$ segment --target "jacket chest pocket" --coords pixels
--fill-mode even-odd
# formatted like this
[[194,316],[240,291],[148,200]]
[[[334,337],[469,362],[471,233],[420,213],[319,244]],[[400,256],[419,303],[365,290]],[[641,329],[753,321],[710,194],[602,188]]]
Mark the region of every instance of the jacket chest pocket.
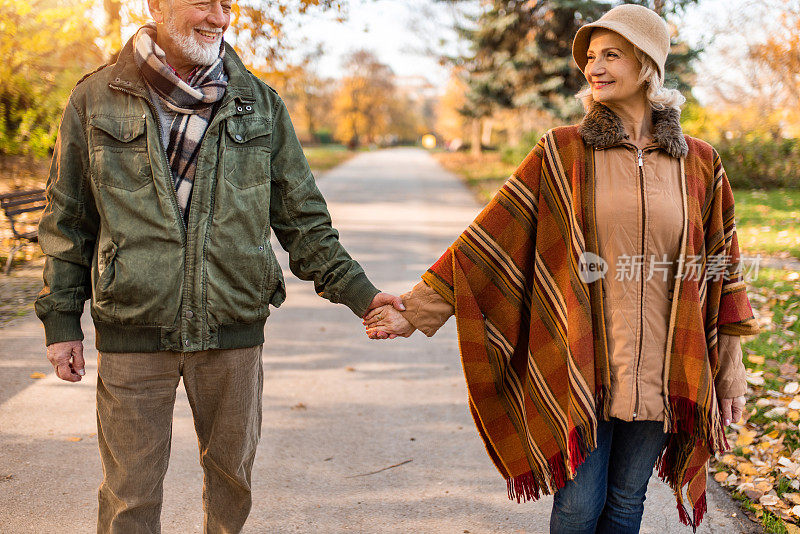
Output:
[[90,147],[92,175],[99,184],[129,191],[136,191],[153,182],[147,147],[145,117],[126,117],[92,116],[89,121],[90,127]]
[[264,184],[270,179],[270,156],[271,134],[267,121],[260,117],[252,117],[246,118],[234,117],[227,120],[225,127],[227,135],[225,136],[224,175],[227,182],[239,189],[246,189]]

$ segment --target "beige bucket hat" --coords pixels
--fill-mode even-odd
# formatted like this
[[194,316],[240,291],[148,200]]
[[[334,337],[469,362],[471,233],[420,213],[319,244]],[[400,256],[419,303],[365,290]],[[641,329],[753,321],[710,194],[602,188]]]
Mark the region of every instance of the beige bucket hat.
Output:
[[663,81],[665,74],[665,62],[670,49],[670,35],[665,21],[654,11],[643,6],[632,4],[623,4],[610,10],[595,22],[584,25],[577,32],[573,42],[572,53],[575,61],[583,73],[587,63],[587,53],[592,31],[597,28],[603,28],[616,32],[633,44],[648,56],[653,59],[657,66]]

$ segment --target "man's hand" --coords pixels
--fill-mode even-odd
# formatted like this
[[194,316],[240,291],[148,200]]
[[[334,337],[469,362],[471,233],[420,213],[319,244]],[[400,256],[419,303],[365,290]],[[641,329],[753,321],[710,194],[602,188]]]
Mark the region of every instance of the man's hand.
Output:
[[745,402],[745,397],[743,396],[732,398],[724,398],[720,400],[720,408],[722,413],[723,425],[727,426],[732,423],[738,422],[742,415]]
[[399,311],[405,311],[405,308],[400,297],[385,293],[382,292],[375,295],[365,314],[362,318],[366,318],[372,310],[389,304]]
[[71,382],[79,382],[85,374],[85,364],[83,356],[83,343],[79,340],[71,341],[55,343],[47,346],[47,357],[56,370],[57,376],[63,380]]

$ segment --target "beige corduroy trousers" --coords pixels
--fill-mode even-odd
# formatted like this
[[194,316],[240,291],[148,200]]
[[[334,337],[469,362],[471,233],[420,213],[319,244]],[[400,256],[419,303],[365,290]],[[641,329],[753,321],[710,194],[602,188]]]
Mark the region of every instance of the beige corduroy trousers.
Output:
[[203,499],[205,533],[235,533],[242,529],[251,508],[251,472],[260,435],[263,374],[261,355],[262,345],[248,348],[185,353],[173,352],[143,353],[101,353],[98,357],[97,410],[98,440],[104,475],[99,491],[98,533],[131,534],[159,532],[164,480],[170,455],[173,410],[178,382],[183,378],[198,438],[200,462],[204,472]]

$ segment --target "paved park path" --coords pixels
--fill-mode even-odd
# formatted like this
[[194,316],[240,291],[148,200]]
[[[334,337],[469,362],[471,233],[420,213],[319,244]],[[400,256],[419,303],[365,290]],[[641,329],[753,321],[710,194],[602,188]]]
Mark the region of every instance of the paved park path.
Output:
[[[298,281],[289,274],[285,254],[280,256],[287,276],[288,300],[268,321],[263,359],[265,374],[262,438],[254,470],[254,505],[245,533],[421,532],[426,533],[547,533],[551,501],[547,496],[537,503],[517,504],[507,500],[505,484],[491,464],[469,414],[452,319],[433,339],[416,332],[411,339],[379,342],[366,339],[360,322],[347,308],[328,303],[314,294],[312,284]],[[87,375],[79,385],[58,381],[43,356],[43,330],[32,314],[0,330],[0,533],[93,533],[97,488],[102,476],[95,433],[94,394],[96,371],[93,331],[88,320],[84,322],[87,335]],[[407,290],[481,209],[458,179],[442,170],[427,153],[412,148],[365,153],[326,174],[320,182],[345,247],[360,261],[376,285],[395,294]],[[164,533],[200,532],[202,478],[188,401],[181,385],[176,403],[171,461],[165,484]],[[648,495],[642,532],[653,534],[688,533],[692,530],[679,523],[671,491],[654,477]],[[723,491],[710,482],[709,514],[698,532],[728,534],[748,531],[752,524],[733,509]],[[37,370],[48,375],[35,381],[29,375]]]

